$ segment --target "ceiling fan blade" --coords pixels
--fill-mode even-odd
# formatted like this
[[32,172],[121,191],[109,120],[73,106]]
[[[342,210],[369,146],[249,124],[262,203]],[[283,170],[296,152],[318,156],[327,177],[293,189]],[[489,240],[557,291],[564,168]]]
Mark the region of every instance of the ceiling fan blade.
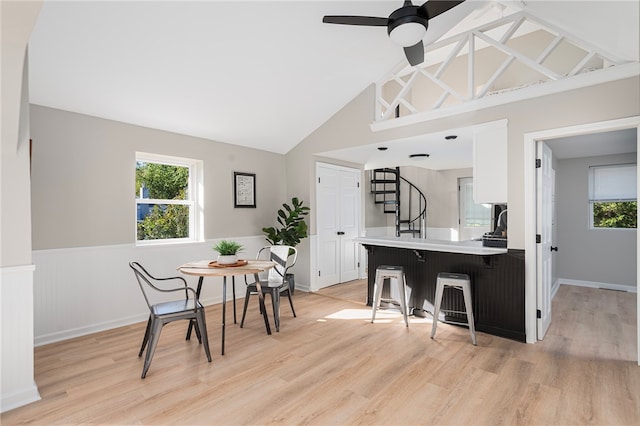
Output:
[[464,0],[460,1],[440,0],[429,0],[422,5],[419,9],[422,13],[426,13],[429,19],[431,19],[443,13],[464,2]]
[[409,47],[404,47],[405,56],[412,67],[420,64],[424,61],[424,46],[422,41],[417,42],[419,43]]
[[388,18],[377,17],[361,16],[323,16],[323,23],[327,23],[349,25],[372,26],[387,26]]

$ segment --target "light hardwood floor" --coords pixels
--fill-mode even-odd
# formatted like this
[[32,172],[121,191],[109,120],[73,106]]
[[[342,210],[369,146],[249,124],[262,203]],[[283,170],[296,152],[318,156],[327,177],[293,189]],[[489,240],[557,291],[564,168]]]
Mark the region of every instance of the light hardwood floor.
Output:
[[220,356],[220,305],[206,309],[213,363],[207,363],[201,346],[194,340],[184,341],[185,322],[166,325],[146,379],[140,380],[142,360],[136,357],[145,327],[142,323],[46,346],[35,348],[35,378],[43,400],[2,414],[1,425],[28,424],[110,424],[251,425],[268,424],[365,425],[472,424],[476,425],[517,424],[558,425],[640,425],[640,368],[636,362],[635,294],[562,286],[553,302],[553,322],[545,340],[532,346],[478,332],[478,347],[471,346],[468,329],[440,324],[435,341],[429,338],[431,319],[411,318],[410,328],[404,326],[401,315],[391,311],[380,313],[375,324],[370,324],[370,308],[365,306],[366,282],[354,281],[311,294],[295,292],[294,301],[298,317],[292,318],[287,304],[283,302],[281,332],[267,336],[254,302],[243,329],[227,320],[226,355]]

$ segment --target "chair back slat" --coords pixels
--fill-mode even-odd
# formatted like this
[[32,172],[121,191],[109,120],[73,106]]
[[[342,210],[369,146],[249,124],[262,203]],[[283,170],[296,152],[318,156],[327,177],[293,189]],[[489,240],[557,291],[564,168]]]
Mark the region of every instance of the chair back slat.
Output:
[[150,274],[142,265],[137,262],[130,262],[129,265],[133,270],[139,286],[143,294],[146,303],[151,311],[153,306],[158,300],[158,297],[153,298],[153,294],[166,293],[174,290],[168,290],[160,286],[161,283],[172,280],[178,280],[184,288],[185,299],[189,299],[189,292],[187,289],[187,284],[185,278],[179,277],[157,278]]

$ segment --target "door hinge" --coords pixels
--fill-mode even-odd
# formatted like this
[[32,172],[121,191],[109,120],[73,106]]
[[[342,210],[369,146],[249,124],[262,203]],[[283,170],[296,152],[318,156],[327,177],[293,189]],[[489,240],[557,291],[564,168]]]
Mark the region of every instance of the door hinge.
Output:
[[318,272],[318,276],[320,277],[321,276],[321,272],[319,270]]
[[359,269],[360,265],[360,262],[357,262],[357,266]]
[[322,178],[318,177],[318,183],[320,183],[321,179]]
[[360,182],[357,182],[357,188],[360,188]]
[[541,159],[536,159],[535,162],[535,167],[537,168],[541,168]]
[[536,315],[538,319],[541,319],[542,315],[541,310],[538,309],[536,312]]
[[539,243],[537,244],[541,243],[541,236],[540,234],[536,234],[536,243]]

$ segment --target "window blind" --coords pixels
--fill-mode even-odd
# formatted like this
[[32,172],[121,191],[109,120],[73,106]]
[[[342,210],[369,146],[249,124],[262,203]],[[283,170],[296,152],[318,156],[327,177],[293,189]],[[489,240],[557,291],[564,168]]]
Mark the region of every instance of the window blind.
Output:
[[636,201],[637,195],[637,177],[636,179],[637,168],[637,164],[620,164],[622,165],[592,166],[589,168],[590,180],[590,202],[609,202]]

